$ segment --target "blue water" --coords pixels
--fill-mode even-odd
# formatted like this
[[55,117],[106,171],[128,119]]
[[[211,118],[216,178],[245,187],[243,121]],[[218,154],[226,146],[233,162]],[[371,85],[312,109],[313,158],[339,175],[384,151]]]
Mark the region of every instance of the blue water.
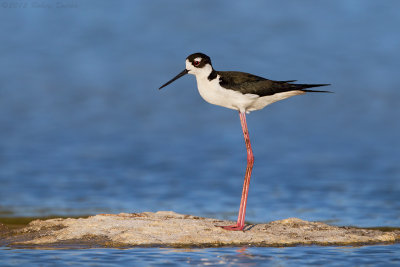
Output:
[[[88,214],[172,210],[181,213],[235,220],[237,214],[246,162],[246,154],[238,114],[234,111],[211,105],[201,100],[193,77],[184,77],[159,92],[158,87],[183,70],[185,56],[200,51],[210,55],[217,70],[239,70],[278,80],[296,79],[305,83],[332,83],[328,89],[336,93],[298,96],[272,105],[247,117],[255,158],[246,220],[257,223],[293,217],[339,225],[374,226],[400,226],[400,107],[399,73],[400,66],[399,1],[345,0],[327,2],[313,1],[214,1],[68,1],[31,1],[0,0],[0,6],[0,170],[0,216],[84,215]],[[240,248],[185,251],[151,249],[55,251],[41,250],[2,250],[2,263],[12,265],[19,258],[40,264],[54,257],[65,265],[104,257],[112,259],[121,254],[130,262],[157,264],[166,260],[177,263],[189,258],[196,264],[229,259],[238,263],[250,264],[268,260],[277,265],[292,265],[297,262],[325,265],[350,261],[356,265],[399,260],[398,245],[361,248],[322,248],[248,249],[249,257],[236,252]],[[155,262],[145,260],[156,256]],[[336,262],[337,254],[343,261]]]
[[387,246],[347,247],[307,247],[285,248],[225,248],[193,249],[178,249],[140,248],[123,250],[117,249],[58,250],[32,250],[22,249],[18,250],[0,249],[0,256],[6,264],[1,266],[119,266],[185,266],[189,265],[198,266],[256,266],[260,265],[265,266],[335,266],[400,266],[399,245]]

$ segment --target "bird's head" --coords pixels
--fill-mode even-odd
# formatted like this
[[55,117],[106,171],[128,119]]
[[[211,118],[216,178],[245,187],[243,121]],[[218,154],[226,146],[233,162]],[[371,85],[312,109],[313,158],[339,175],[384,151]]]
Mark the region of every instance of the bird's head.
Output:
[[163,85],[158,89],[160,89],[168,85],[183,76],[189,73],[194,75],[197,77],[208,77],[212,71],[213,70],[210,57],[202,53],[196,53],[189,55],[186,59],[186,68],[180,73],[175,77]]
[[186,70],[187,70],[189,74],[198,75],[204,75],[208,76],[211,73],[212,69],[211,58],[206,55],[202,53],[196,53],[189,55],[186,59]]

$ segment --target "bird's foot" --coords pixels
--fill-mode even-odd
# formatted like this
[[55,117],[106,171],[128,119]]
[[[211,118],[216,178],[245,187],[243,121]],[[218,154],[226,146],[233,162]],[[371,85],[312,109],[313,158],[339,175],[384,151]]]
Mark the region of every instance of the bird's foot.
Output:
[[244,225],[240,225],[236,224],[237,225],[223,226],[216,226],[226,230],[233,231],[243,231],[244,227]]

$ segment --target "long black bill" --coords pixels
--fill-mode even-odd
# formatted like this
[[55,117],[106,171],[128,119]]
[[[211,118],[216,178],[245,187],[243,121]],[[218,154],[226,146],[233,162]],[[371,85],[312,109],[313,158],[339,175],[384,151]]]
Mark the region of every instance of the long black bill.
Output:
[[175,77],[160,87],[159,89],[161,89],[166,86],[178,79],[188,73],[188,70],[184,69],[186,70],[184,70]]

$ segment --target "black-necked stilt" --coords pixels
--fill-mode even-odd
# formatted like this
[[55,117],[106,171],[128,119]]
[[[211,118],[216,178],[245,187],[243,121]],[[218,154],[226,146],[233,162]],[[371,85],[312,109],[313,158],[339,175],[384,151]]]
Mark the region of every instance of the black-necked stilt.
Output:
[[255,110],[259,110],[272,103],[296,95],[304,94],[307,92],[330,92],[328,91],[307,90],[306,88],[325,86],[330,84],[292,84],[296,80],[280,81],[274,81],[243,72],[227,71],[216,71],[212,66],[210,57],[202,53],[194,53],[186,58],[186,68],[174,78],[160,87],[160,89],[168,85],[174,81],[188,73],[196,76],[197,84],[199,92],[203,99],[210,103],[239,111],[240,118],[246,146],[247,150],[247,165],[242,194],[237,223],[229,226],[219,226],[227,230],[243,230],[245,222],[246,205],[247,200],[251,173],[254,161],[245,114]]

